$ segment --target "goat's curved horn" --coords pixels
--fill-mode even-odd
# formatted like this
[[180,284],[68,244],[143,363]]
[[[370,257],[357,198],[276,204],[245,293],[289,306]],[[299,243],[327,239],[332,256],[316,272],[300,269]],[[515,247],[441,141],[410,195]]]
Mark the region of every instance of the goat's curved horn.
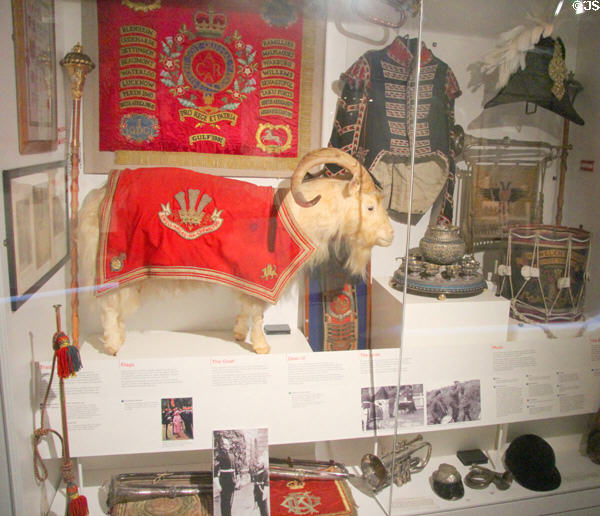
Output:
[[300,160],[291,178],[291,193],[294,199],[300,206],[307,207],[315,205],[320,199],[320,194],[308,201],[300,190],[300,186],[309,170],[313,167],[320,164],[333,163],[342,167],[355,177],[358,175],[362,181],[366,181],[366,184],[373,185],[372,180],[367,170],[352,156],[336,148],[330,147],[315,150],[308,153]]

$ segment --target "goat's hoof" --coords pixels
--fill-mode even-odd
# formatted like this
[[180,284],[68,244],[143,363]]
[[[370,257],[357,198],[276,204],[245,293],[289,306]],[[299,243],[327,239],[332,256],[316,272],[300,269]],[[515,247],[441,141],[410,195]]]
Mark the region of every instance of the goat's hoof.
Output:
[[116,345],[110,345],[105,343],[104,346],[104,351],[109,355],[116,356],[120,348],[120,345],[114,346]]
[[267,344],[263,344],[265,345],[258,345],[253,347],[254,351],[258,354],[268,354],[270,351],[270,346]]

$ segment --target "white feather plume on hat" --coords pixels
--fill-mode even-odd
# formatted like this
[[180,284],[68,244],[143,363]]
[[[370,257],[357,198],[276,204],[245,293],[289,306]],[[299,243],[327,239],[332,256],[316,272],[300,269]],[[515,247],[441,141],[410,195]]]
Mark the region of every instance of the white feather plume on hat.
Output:
[[498,70],[498,80],[496,86],[498,90],[508,82],[510,76],[521,68],[525,69],[525,58],[527,51],[533,48],[540,38],[550,36],[554,28],[553,20],[545,21],[541,18],[528,13],[527,22],[501,34],[499,43],[494,48],[483,55],[481,69],[487,76]]

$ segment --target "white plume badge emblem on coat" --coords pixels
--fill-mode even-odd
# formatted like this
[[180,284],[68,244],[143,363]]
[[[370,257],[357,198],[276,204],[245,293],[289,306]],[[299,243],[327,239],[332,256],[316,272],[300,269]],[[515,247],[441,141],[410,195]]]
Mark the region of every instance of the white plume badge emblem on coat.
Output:
[[179,207],[178,210],[171,208],[170,202],[161,205],[161,209],[158,213],[159,218],[163,225],[172,230],[182,237],[188,240],[193,240],[205,234],[216,231],[220,227],[223,222],[221,215],[223,210],[218,210],[214,203],[212,213],[209,214],[210,210],[209,206],[213,200],[208,194],[203,194],[198,203],[201,191],[194,189],[188,189],[187,192],[181,191],[173,195]]

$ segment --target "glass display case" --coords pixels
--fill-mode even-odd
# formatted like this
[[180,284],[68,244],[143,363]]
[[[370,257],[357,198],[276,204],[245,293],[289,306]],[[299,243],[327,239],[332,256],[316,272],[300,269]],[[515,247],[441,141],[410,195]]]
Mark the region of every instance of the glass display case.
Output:
[[[90,514],[239,514],[481,514],[595,514],[600,506],[599,434],[600,364],[595,214],[599,76],[594,64],[600,36],[600,8],[595,2],[482,0],[333,0],[224,2],[53,0],[57,58],[73,65],[57,69],[58,136],[58,150],[25,156],[18,153],[17,95],[8,95],[4,109],[2,228],[0,361],[5,468],[0,477],[12,514],[58,514],[86,504]],[[7,41],[3,70],[7,85],[19,74]],[[10,9],[1,7],[6,31],[12,31]]]

